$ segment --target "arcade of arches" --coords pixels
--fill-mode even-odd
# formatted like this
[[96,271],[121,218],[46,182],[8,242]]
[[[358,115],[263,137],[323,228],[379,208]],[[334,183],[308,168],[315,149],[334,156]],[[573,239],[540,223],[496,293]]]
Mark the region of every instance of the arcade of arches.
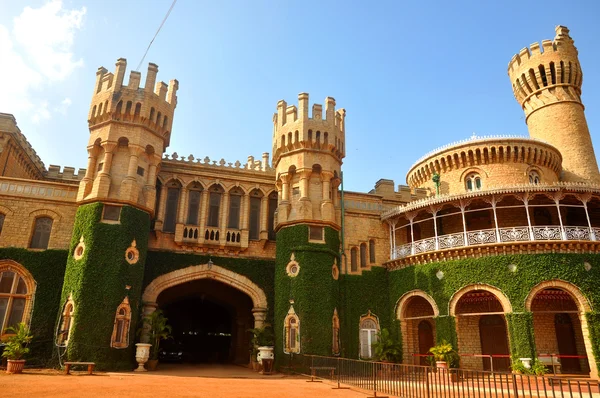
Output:
[[[585,313],[591,309],[587,301],[575,286],[562,281],[549,281],[536,286],[529,294],[525,309],[533,314],[533,330],[535,338],[535,350],[539,358],[543,358],[548,365],[551,361],[550,354],[560,356],[560,367],[556,370],[565,374],[588,374],[595,366],[594,359],[591,355],[591,346],[588,335]],[[510,370],[510,342],[506,314],[513,312],[510,300],[499,290],[487,285],[473,285],[465,287],[454,294],[449,303],[449,315],[455,317],[458,346],[458,351],[461,356],[461,368],[481,370],[490,370],[492,365],[495,371]],[[400,321],[404,351],[404,363],[419,364],[425,365],[429,348],[435,344],[436,328],[435,318],[439,315],[436,302],[423,291],[413,291],[406,294],[397,302],[397,317]],[[485,355],[493,355],[492,363]]]

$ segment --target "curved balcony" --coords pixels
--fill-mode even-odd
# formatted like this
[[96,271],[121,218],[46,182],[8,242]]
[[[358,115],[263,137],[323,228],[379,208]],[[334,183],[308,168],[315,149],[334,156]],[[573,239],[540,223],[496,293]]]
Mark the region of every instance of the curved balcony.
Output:
[[390,236],[390,258],[389,267],[400,267],[426,262],[485,255],[542,252],[600,252],[600,188],[596,186],[555,184],[551,185],[529,185],[485,191],[470,192],[465,194],[432,197],[392,209],[384,213],[381,218],[389,224]]

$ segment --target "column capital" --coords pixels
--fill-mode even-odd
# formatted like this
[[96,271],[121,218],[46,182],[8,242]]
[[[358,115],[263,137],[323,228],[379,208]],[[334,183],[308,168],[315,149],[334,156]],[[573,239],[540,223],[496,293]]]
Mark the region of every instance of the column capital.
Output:
[[129,144],[131,145],[128,145],[130,155],[138,157],[145,152],[145,148],[141,146],[133,144]]
[[325,170],[321,171],[321,177],[323,181],[330,181],[333,179],[334,175],[334,173],[330,171],[326,171]]
[[105,153],[112,153],[116,147],[117,147],[118,143],[113,141],[105,141],[101,143],[101,147],[104,149]]

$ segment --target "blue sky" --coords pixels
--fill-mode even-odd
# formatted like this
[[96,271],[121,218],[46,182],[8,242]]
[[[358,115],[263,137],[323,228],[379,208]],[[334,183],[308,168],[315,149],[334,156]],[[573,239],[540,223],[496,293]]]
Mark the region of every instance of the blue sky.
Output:
[[[159,80],[179,79],[180,86],[170,148],[166,152],[245,162],[248,156],[271,152],[272,115],[280,98],[294,105],[300,92],[310,92],[310,102],[323,103],[325,96],[334,96],[338,106],[347,109],[346,156],[343,167],[346,190],[369,191],[380,178],[393,179],[396,184],[405,184],[406,171],[423,154],[445,144],[477,135],[528,134],[523,114],[514,98],[506,70],[510,58],[522,48],[536,41],[553,38],[556,24],[568,25],[579,51],[584,74],[583,95],[587,118],[595,146],[600,152],[600,53],[598,48],[600,4],[595,1],[538,1],[392,1],[365,2],[361,1],[217,1],[179,0],[140,68],[144,78],[148,62],[159,64]],[[97,67],[104,66],[112,72],[116,58],[127,57],[129,70],[136,67],[170,5],[172,0],[34,1],[0,0],[0,112],[14,113],[18,124],[46,164],[86,167],[87,115]]]

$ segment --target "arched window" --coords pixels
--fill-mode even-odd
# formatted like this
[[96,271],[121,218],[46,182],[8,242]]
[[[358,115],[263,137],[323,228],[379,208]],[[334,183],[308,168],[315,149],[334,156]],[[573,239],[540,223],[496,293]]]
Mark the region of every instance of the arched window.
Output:
[[373,264],[376,262],[375,251],[375,242],[372,238],[370,241],[369,239],[369,261],[372,265]]
[[529,180],[530,184],[538,185],[540,182],[540,177],[538,172],[536,171],[530,171],[529,176]]
[[240,229],[240,218],[241,200],[244,193],[240,188],[235,188],[230,191],[229,196],[229,205],[228,224],[228,228],[236,229]]
[[367,247],[365,243],[361,243],[360,246],[360,264],[361,268],[366,268],[367,266]]
[[334,309],[334,314],[332,320],[332,329],[333,333],[332,338],[333,338],[332,345],[332,352],[335,356],[336,355],[340,353],[339,344],[339,338],[340,324],[337,309]]
[[476,173],[471,173],[465,178],[466,190],[470,192],[472,191],[476,191],[480,190],[482,186],[481,179],[480,175]]
[[219,227],[219,222],[220,208],[222,193],[224,192],[223,188],[219,185],[213,185],[210,189],[209,199],[208,218],[207,226],[212,227]]
[[278,205],[278,197],[277,192],[272,192],[268,198],[268,227],[267,225],[268,233],[268,239],[274,241],[276,240],[276,234],[274,229],[275,219],[275,213],[277,209]]
[[0,262],[0,336],[3,335],[6,328],[16,326],[21,322],[28,323],[29,316],[34,287],[34,283],[30,276],[26,276],[25,271],[21,271],[17,266],[2,264]]
[[137,102],[135,107],[134,116],[139,116],[141,111],[141,103]]
[[176,228],[179,199],[181,184],[177,181],[171,181],[167,183],[167,190],[165,212],[165,217],[163,227],[163,232],[169,232],[174,233]]
[[284,321],[284,336],[285,342],[284,353],[300,353],[300,321],[293,308],[292,305]]
[[351,254],[350,258],[351,268],[351,272],[356,272],[358,271],[357,260],[357,249],[356,247],[352,247],[350,251]]
[[368,315],[361,317],[360,326],[360,354],[361,358],[366,359],[372,358],[373,354],[372,349],[372,344],[377,341],[377,334],[379,329],[378,320],[373,316],[369,313]]
[[128,346],[129,340],[129,334],[131,315],[131,311],[128,298],[127,296],[123,301],[117,309],[111,341],[111,347],[116,348],[124,348]]
[[126,112],[125,110],[126,115],[130,115],[131,113],[132,105],[132,101],[127,101],[126,106]]
[[263,195],[261,191],[256,189],[251,192],[250,197],[249,237],[249,239],[256,240],[260,239],[260,228],[261,210],[261,206]]
[[149,118],[150,121],[153,122],[154,122],[155,110],[155,108],[153,107],[151,107]]
[[197,182],[193,182],[189,188],[188,197],[188,202],[187,225],[198,225],[198,219],[199,209],[201,198],[202,186]]
[[5,219],[5,214],[0,213],[0,236],[2,233],[3,226]]
[[49,217],[38,217],[35,221],[33,233],[30,244],[30,248],[37,249],[47,249],[49,244],[50,234],[52,229],[53,219]]
[[57,344],[60,346],[67,346],[70,335],[71,327],[73,323],[74,315],[74,302],[71,296],[67,301],[64,306],[61,319],[60,326],[57,337]]

